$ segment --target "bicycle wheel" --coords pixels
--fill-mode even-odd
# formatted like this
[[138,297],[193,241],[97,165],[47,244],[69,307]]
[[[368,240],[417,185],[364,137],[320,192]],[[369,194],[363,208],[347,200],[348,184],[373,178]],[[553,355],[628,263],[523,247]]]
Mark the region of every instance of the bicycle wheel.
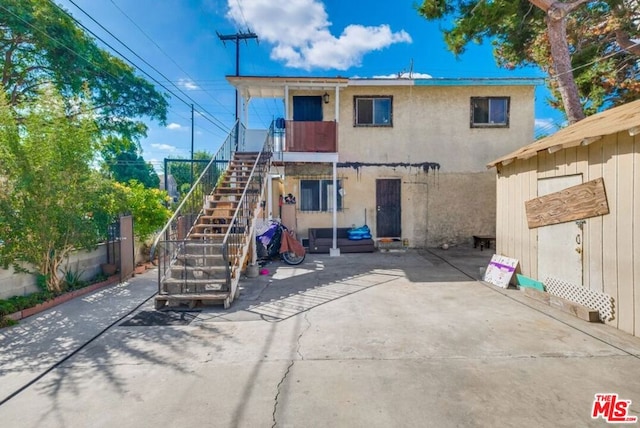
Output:
[[304,260],[305,259],[305,255],[299,256],[297,255],[293,252],[286,252],[281,254],[282,259],[286,263],[290,265],[297,265],[301,264]]

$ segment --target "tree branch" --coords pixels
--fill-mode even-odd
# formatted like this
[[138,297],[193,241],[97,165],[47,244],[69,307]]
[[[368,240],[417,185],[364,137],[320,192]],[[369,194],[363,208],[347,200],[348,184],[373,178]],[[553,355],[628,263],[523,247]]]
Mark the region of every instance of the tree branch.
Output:
[[581,5],[589,2],[593,0],[576,0],[572,2],[564,2],[553,0],[529,0],[529,2],[544,11],[548,14],[553,14],[558,16],[553,16],[554,19],[561,19],[569,13],[581,6]]
[[621,48],[635,55],[640,56],[640,44],[632,41],[628,33],[620,29],[614,31],[615,33],[616,41]]

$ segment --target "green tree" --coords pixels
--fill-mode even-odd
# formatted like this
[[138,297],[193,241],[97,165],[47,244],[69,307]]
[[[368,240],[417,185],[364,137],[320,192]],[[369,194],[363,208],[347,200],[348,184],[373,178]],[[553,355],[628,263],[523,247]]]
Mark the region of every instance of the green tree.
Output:
[[106,139],[106,144],[103,149],[102,154],[104,165],[110,176],[117,181],[125,184],[131,180],[135,180],[141,183],[148,188],[158,188],[159,184],[159,178],[152,165],[146,162],[140,154],[138,145],[129,140],[125,140],[114,137],[110,137]]
[[571,124],[583,118],[585,113],[592,113],[608,104],[620,104],[640,96],[638,81],[640,47],[632,41],[640,36],[640,30],[637,24],[640,17],[639,3],[635,0],[577,0],[564,2],[556,0],[495,0],[490,2],[479,0],[424,0],[418,8],[418,13],[430,21],[453,17],[453,27],[444,30],[445,40],[450,50],[457,55],[463,53],[467,44],[471,42],[479,43],[484,39],[491,39],[494,46],[494,55],[499,65],[508,68],[531,65],[536,65],[549,74],[548,84],[555,98],[551,100],[551,104],[562,109]]
[[156,188],[147,188],[141,183],[135,180],[132,180],[126,184],[117,182],[113,184],[118,201],[116,205],[121,212],[129,211],[133,217],[134,223],[134,234],[140,242],[144,242],[165,225],[171,215],[171,211],[165,207],[165,203],[169,200],[167,193]]
[[[79,114],[72,118],[66,117],[64,101],[50,88],[38,96],[38,103],[28,103],[23,106],[20,121],[15,116],[15,112],[2,96],[0,102],[0,208],[0,262],[3,266],[14,265],[19,270],[22,262],[33,265],[44,278],[50,291],[61,292],[60,267],[70,252],[76,249],[91,249],[101,240],[110,216],[95,202],[102,197],[105,187],[103,177],[91,168],[99,132],[89,114]],[[78,108],[85,112],[81,100],[76,100]]]
[[[188,158],[178,157],[179,161],[171,161],[168,166],[169,172],[164,172],[173,176],[176,181],[177,187],[181,195],[185,195],[189,191],[191,184],[191,172],[192,164]],[[195,182],[202,173],[206,167],[207,163],[203,162],[193,163],[193,181]],[[195,151],[193,156],[194,160],[204,160],[209,161],[212,159],[213,155],[206,151]],[[179,160],[185,160],[183,162]]]
[[2,67],[0,72],[1,84],[7,95],[9,105],[17,107],[38,97],[43,87],[53,86],[65,98],[65,114],[72,116],[79,113],[74,97],[88,98],[95,111],[94,117],[102,134],[115,134],[132,140],[145,135],[148,127],[137,119],[144,116],[165,122],[168,103],[166,96],[158,92],[153,85],[135,74],[134,69],[109,53],[99,48],[93,39],[87,36],[67,14],[51,0],[3,0],[0,4],[0,63]]

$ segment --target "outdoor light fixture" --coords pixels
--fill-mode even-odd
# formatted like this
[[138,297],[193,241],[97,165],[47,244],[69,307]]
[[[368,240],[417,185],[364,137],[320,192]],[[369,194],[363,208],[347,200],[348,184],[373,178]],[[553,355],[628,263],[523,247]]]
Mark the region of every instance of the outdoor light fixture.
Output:
[[325,104],[328,104],[330,99],[330,96],[326,91],[323,96],[323,100]]

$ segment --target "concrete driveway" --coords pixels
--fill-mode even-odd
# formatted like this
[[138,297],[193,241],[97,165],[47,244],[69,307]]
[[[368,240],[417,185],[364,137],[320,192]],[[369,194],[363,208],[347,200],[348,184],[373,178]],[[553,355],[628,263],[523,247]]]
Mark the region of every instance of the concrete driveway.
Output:
[[[77,314],[83,302],[72,302],[59,307],[50,338],[15,347],[15,340],[36,332],[35,320],[26,320],[15,331],[0,331],[0,399],[15,394],[0,405],[0,425],[8,427],[376,427],[553,427],[608,426],[604,418],[591,419],[595,393],[618,393],[619,399],[632,400],[628,416],[640,416],[640,340],[604,325],[588,323],[529,299],[517,290],[503,290],[476,280],[492,253],[468,248],[453,248],[448,251],[436,250],[343,255],[338,258],[310,254],[303,265],[292,267],[274,263],[267,267],[271,274],[242,282],[243,295],[227,312],[215,307],[198,312],[157,315],[149,301],[119,322],[124,306],[132,308],[154,293],[156,271],[137,277],[121,289],[130,292],[96,299],[102,309],[113,306],[113,320],[84,308],[87,323],[64,329],[64,313]],[[115,321],[115,325],[62,362],[40,366],[33,361],[68,355],[88,338],[77,339],[82,333],[91,337]],[[51,345],[50,352],[42,346],[43,341]]]

